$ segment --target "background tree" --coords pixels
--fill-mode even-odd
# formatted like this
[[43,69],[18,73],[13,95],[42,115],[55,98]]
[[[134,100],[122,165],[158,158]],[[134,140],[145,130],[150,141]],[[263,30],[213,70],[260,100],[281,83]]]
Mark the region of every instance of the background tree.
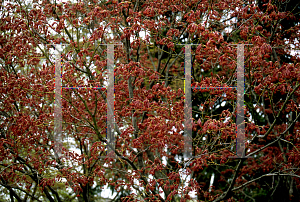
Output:
[[[7,2],[1,1],[0,44],[0,93],[1,98],[0,144],[1,160],[0,182],[4,200],[16,201],[102,201],[101,190],[106,185],[117,193],[113,201],[189,201],[193,192],[197,201],[255,201],[264,200],[299,201],[299,92],[299,53],[292,53],[291,49],[299,50],[299,5],[291,1],[176,1],[140,1],[96,1],[61,2],[49,0],[26,2],[16,0]],[[184,101],[183,83],[184,73],[184,48],[180,44],[195,44],[192,49],[193,86],[236,86],[236,48],[232,44],[253,44],[245,47],[245,77],[246,155],[254,157],[249,159],[230,159],[235,153],[236,89],[196,89],[193,94],[193,159],[183,159]],[[63,89],[63,156],[59,157],[54,149],[54,90],[53,86],[55,62],[54,44],[64,44],[61,50],[63,68],[62,79],[64,86],[105,86],[107,67],[105,44],[119,43],[123,46],[115,46],[115,115],[116,147],[114,152],[118,158],[105,158],[106,130],[106,91],[102,89]]]

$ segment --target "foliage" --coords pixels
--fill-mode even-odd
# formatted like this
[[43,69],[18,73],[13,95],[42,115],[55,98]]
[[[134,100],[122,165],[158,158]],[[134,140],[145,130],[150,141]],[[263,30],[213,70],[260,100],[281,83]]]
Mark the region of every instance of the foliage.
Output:
[[[27,2],[29,1],[0,1],[0,86],[0,153],[0,178],[1,192],[4,200],[31,201],[104,201],[101,195],[106,184],[115,194],[113,201],[192,201],[192,195],[195,201],[258,201],[262,200],[299,201],[300,197],[299,161],[300,157],[299,111],[300,97],[299,82],[300,74],[299,53],[290,50],[299,50],[299,5],[292,1],[210,0],[197,1],[193,0],[159,0],[107,1],[93,0],[62,2],[47,0]],[[230,159],[235,154],[236,124],[236,89],[198,89],[193,91],[193,157],[189,159],[184,158],[184,90],[184,44],[198,44],[192,46],[192,86],[236,86],[236,47],[238,43],[246,44],[244,53],[245,61],[245,117],[246,155],[254,157],[246,159]],[[107,75],[106,44],[123,44],[114,46],[115,104],[116,158],[105,158],[107,94],[105,90],[90,88],[72,89],[62,88],[63,132],[63,155],[59,156],[54,148],[54,81],[55,57],[53,44],[61,44],[62,80],[62,86],[105,86]]]

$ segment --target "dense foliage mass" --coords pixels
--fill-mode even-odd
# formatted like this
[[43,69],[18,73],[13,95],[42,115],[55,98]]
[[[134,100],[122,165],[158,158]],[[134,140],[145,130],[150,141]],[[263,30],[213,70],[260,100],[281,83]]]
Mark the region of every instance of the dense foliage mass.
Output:
[[[0,201],[104,201],[103,195],[109,187],[113,196],[108,196],[115,201],[272,201],[300,201],[300,127],[299,120],[300,112],[300,62],[299,52],[300,4],[296,1],[276,0],[272,1],[236,0],[160,0],[104,1],[96,0],[68,1],[38,0],[28,1],[12,0],[8,1],[0,0],[0,151]],[[252,44],[245,46],[245,119],[246,155],[253,158],[234,159],[228,157],[235,155],[236,126],[236,89],[195,89],[192,96],[193,136],[193,158],[184,158],[184,66],[185,50],[183,44],[198,44],[192,46],[192,86],[236,86],[237,44]],[[62,89],[63,135],[63,155],[58,155],[54,147],[54,86],[55,54],[58,48],[54,44],[61,44],[62,86],[107,86],[107,49],[105,44],[123,44],[114,46],[115,102],[114,106],[116,146],[114,152],[118,158],[105,158],[106,138],[107,93],[105,89],[86,88]]]

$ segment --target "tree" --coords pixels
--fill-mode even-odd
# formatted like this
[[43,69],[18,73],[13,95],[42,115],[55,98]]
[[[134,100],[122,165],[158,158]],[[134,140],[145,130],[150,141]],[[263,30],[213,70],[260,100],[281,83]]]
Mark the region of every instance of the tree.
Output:
[[[50,0],[26,2],[14,0],[7,2],[1,1],[0,44],[1,73],[0,80],[0,103],[1,159],[0,184],[6,201],[102,201],[101,190],[106,185],[117,193],[113,201],[190,201],[194,192],[194,201],[247,201],[264,200],[299,201],[300,186],[299,173],[300,146],[299,125],[299,80],[300,70],[298,53],[291,53],[291,49],[299,50],[299,5],[283,1],[266,2],[262,1],[148,1],[97,1],[60,2]],[[185,50],[183,44],[198,44],[192,46],[192,85],[197,87],[210,86],[236,86],[236,47],[231,44],[252,44],[245,47],[245,117],[246,155],[254,158],[240,159],[229,159],[235,154],[236,126],[236,89],[193,89],[193,157],[189,159],[184,158],[184,88],[183,83]],[[54,116],[54,94],[55,44],[61,44],[62,86],[88,86],[97,87],[107,85],[107,49],[105,44],[123,44],[114,46],[115,102],[114,106],[116,146],[113,151],[117,158],[106,158],[107,96],[105,88],[62,88],[63,138],[62,157],[55,151]]]

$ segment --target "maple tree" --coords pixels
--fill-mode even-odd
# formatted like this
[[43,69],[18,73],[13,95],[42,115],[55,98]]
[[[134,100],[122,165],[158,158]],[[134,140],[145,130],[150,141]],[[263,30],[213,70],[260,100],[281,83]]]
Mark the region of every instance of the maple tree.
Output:
[[[1,1],[0,44],[0,100],[0,129],[1,133],[0,150],[0,183],[3,200],[20,201],[91,201],[101,200],[102,189],[106,185],[117,193],[114,201],[249,201],[261,200],[300,201],[300,180],[299,161],[300,157],[299,110],[300,95],[299,84],[300,73],[299,54],[290,50],[299,50],[299,5],[291,1],[251,1],[211,0],[197,1],[159,0],[143,1],[93,0],[62,2],[46,0],[32,2],[13,0]],[[235,44],[246,44],[244,52],[245,64],[245,117],[246,155],[253,158],[231,159],[235,154],[236,128],[236,92],[234,88],[194,89],[192,98],[193,134],[193,158],[184,158],[184,68],[185,48],[181,44],[192,44],[192,85],[197,87],[212,86],[236,86],[237,53]],[[58,155],[55,149],[54,118],[54,88],[55,52],[56,44],[61,44],[62,86],[104,87],[107,83],[107,44],[123,44],[114,46],[115,134],[115,158],[106,157],[107,92],[103,88],[62,88],[62,155]]]

